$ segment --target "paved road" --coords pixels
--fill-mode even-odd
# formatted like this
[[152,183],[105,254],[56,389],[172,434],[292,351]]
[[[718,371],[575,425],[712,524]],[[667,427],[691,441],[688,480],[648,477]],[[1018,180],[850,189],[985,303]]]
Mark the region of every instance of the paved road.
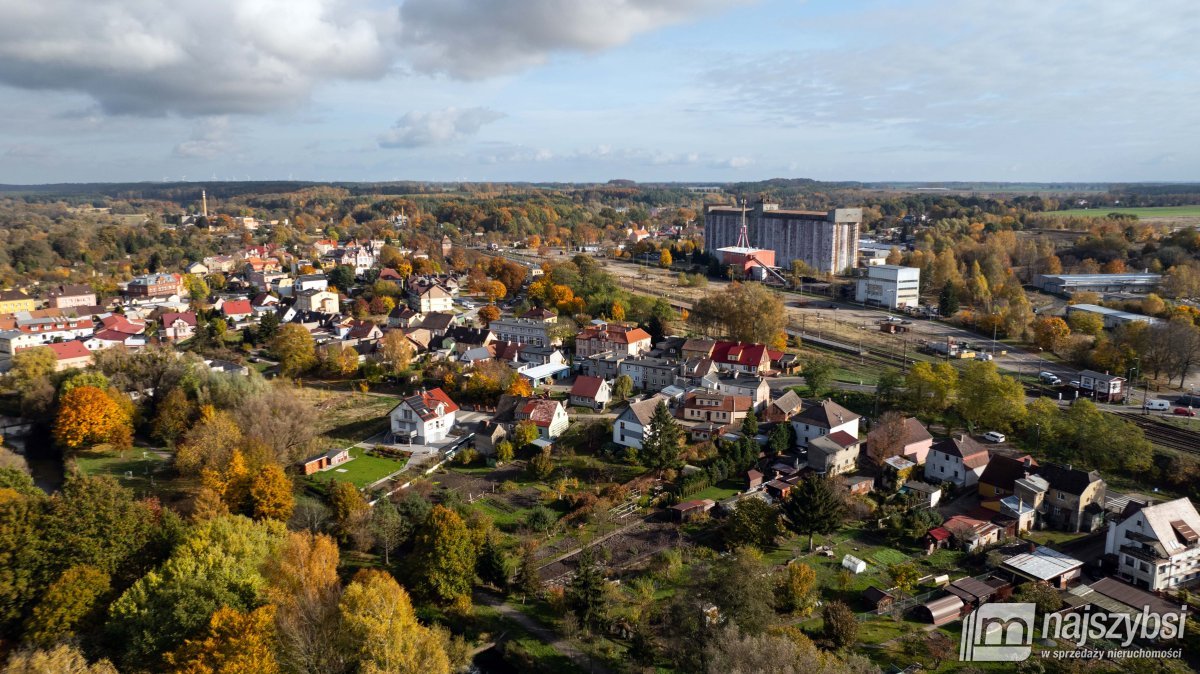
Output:
[[551,646],[560,653],[571,659],[582,670],[599,674],[608,674],[610,670],[595,661],[568,641],[526,614],[511,606],[495,595],[484,593],[480,593],[475,596],[481,603],[494,608],[505,618],[519,625],[531,634]]

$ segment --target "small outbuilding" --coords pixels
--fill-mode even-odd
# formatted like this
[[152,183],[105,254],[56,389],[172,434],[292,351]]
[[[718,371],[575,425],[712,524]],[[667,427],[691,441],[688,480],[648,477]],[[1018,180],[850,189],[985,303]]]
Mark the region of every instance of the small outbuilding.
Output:
[[938,626],[952,622],[960,617],[964,608],[964,604],[958,596],[952,594],[923,604],[919,610],[928,621]]
[[895,597],[887,592],[879,589],[874,586],[871,586],[862,592],[862,598],[871,609],[877,611],[883,610],[892,606],[895,601]]
[[702,499],[682,502],[671,507],[672,512],[677,522],[687,522],[693,520],[712,509],[715,505],[715,501],[708,499]]

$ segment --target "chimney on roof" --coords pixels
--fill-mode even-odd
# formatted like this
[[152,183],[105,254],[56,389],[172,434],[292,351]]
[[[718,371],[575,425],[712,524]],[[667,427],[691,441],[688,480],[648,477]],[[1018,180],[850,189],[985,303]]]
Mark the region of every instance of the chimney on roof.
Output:
[[1036,551],[1036,544],[1032,542],[1029,542],[1027,548],[1028,546],[1028,552],[1032,554]]
[[1032,463],[1032,458],[1027,455],[1022,458],[1022,462],[1025,467],[1030,467]]
[[1072,464],[1066,464],[1066,469],[1069,471],[1073,469],[1073,468]]

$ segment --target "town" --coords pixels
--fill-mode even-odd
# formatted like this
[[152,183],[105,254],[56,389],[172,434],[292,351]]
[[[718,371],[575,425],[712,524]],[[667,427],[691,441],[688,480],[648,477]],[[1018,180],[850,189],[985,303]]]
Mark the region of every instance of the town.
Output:
[[[776,658],[841,672],[957,670],[964,631],[981,606],[1029,603],[1043,615],[1175,613],[1190,610],[1200,571],[1200,431],[1195,367],[1200,361],[1200,235],[1196,221],[1156,220],[1159,195],[1117,191],[1038,196],[921,193],[776,183],[735,187],[614,183],[570,188],[519,186],[488,194],[465,185],[403,185],[411,197],[317,185],[64,188],[38,196],[0,196],[6,290],[0,294],[0,432],[1,645],[21,657],[85,657],[123,672],[236,671],[213,661],[223,649],[269,663],[254,672],[418,671],[381,665],[396,657],[427,671],[773,671]],[[1065,207],[1117,198],[1144,200],[1143,217]],[[1103,671],[1189,671],[1189,660],[1127,660]],[[1138,644],[1196,654],[1194,620],[1170,640]],[[1040,650],[1072,652],[1081,645],[1039,633]],[[1073,663],[1067,658],[1041,660],[1042,672]]]

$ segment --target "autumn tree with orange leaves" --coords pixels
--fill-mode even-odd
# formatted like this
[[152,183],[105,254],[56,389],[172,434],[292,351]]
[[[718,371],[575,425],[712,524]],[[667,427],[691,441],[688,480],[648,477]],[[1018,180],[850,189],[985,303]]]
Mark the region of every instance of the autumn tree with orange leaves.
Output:
[[81,386],[70,391],[61,398],[59,411],[54,428],[54,436],[57,443],[68,450],[76,450],[84,446],[128,437],[131,431],[131,420],[126,410],[104,391],[94,386]]
[[223,606],[213,614],[206,630],[195,638],[187,640],[175,651],[166,655],[171,674],[208,674],[216,672],[244,672],[248,674],[275,674],[281,671],[274,652],[274,606],[268,605],[246,612]]

